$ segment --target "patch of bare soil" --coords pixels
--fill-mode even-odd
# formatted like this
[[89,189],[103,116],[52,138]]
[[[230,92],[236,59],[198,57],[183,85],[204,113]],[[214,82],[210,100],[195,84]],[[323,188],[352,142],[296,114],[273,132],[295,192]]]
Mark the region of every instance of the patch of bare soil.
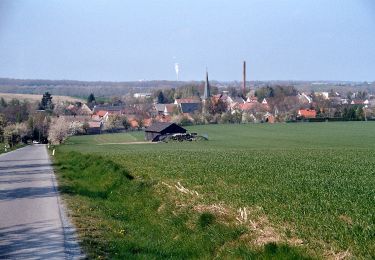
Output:
[[352,255],[351,254],[348,250],[339,252],[335,252],[335,251],[331,249],[331,250],[325,252],[324,257],[325,258],[331,260],[338,260],[351,259]]
[[[179,182],[176,184],[169,184],[161,181],[160,185],[175,193],[175,204],[178,209],[185,209],[190,208],[194,211],[200,213],[206,212],[215,215],[216,219],[223,224],[228,225],[242,225],[247,227],[248,232],[244,234],[239,239],[255,246],[262,246],[271,242],[282,243],[286,243],[294,246],[298,246],[304,243],[302,239],[292,236],[287,237],[284,231],[286,228],[274,226],[269,220],[262,207],[257,206],[247,207],[241,207],[237,209],[222,203],[213,204],[209,205],[201,203],[204,195],[200,194],[196,191],[185,187]],[[178,214],[178,212],[174,212],[174,214]]]

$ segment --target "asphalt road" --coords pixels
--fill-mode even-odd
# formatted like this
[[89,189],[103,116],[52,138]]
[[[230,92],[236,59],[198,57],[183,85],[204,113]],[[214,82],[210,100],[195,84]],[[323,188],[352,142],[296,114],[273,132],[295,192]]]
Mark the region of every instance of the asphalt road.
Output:
[[0,259],[71,259],[82,258],[78,244],[75,239],[75,233],[66,216],[64,208],[60,201],[59,195],[57,191],[55,178],[45,145],[32,145],[0,156]]

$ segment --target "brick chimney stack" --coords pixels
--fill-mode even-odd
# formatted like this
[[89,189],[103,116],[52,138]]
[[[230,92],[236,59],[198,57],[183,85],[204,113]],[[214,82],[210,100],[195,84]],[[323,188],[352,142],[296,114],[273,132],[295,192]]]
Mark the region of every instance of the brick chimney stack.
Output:
[[246,96],[246,61],[244,61],[243,64],[243,95],[245,99]]

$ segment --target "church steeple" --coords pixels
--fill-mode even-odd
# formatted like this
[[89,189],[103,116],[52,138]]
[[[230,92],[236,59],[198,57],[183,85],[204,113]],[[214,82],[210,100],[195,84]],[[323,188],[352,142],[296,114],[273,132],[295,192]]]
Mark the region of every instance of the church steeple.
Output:
[[210,86],[208,78],[208,72],[206,68],[206,78],[204,91],[203,100],[208,100],[206,99],[210,98],[211,95],[210,90]]

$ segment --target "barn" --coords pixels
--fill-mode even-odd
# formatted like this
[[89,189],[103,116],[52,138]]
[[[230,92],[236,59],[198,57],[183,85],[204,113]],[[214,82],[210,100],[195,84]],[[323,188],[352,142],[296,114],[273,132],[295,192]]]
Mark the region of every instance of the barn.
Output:
[[181,133],[185,133],[188,131],[174,123],[158,122],[154,122],[150,127],[146,128],[145,133],[145,139],[151,141],[158,141],[160,136],[166,135],[169,134]]

